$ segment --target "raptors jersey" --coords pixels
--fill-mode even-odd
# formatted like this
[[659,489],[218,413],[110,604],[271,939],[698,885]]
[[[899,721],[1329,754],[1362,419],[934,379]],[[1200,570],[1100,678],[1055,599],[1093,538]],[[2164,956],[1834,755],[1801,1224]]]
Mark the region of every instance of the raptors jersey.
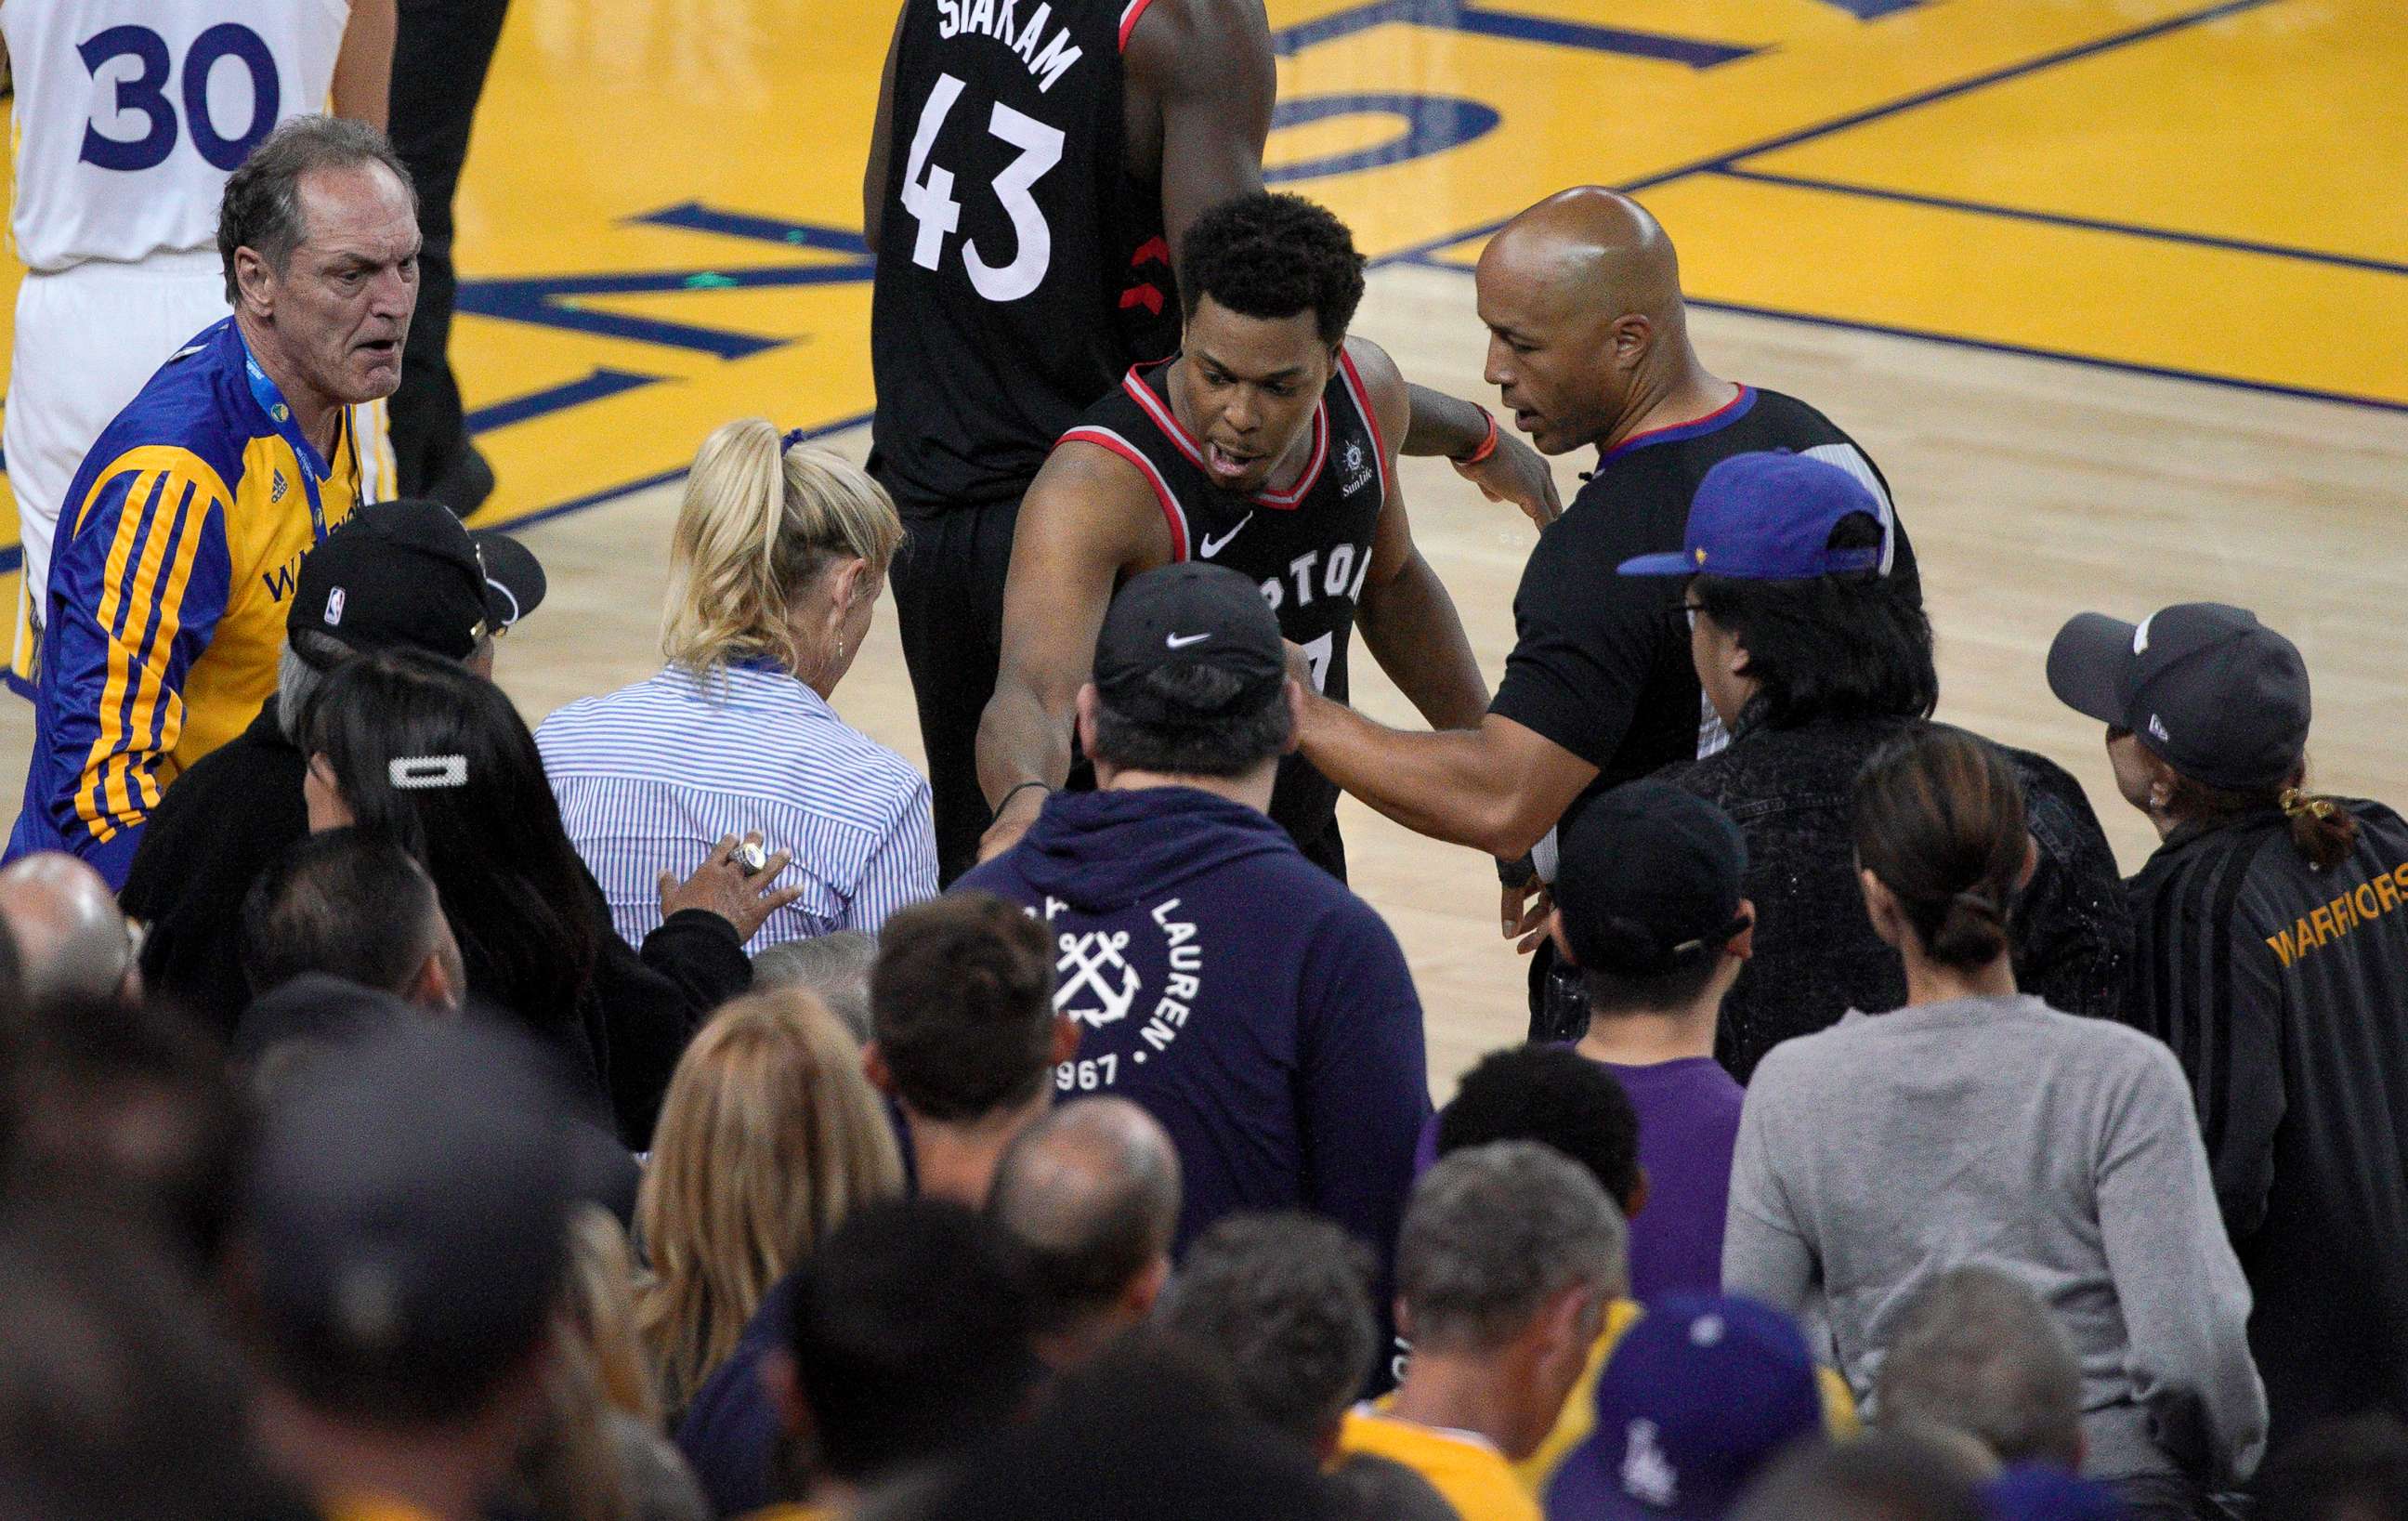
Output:
[[870,469],[910,511],[1017,498],[1058,437],[1135,362],[1157,359],[1176,348],[1179,315],[1161,219],[1159,180],[1133,181],[1125,162],[1123,48],[1150,0],[906,0],[896,49],[881,245],[873,290],[872,352],[877,395]]
[[[1372,406],[1353,363],[1341,349],[1339,366],[1312,417],[1308,462],[1293,488],[1246,496],[1219,488],[1204,469],[1201,446],[1176,418],[1168,393],[1169,363],[1134,369],[1064,438],[1108,449],[1138,467],[1149,481],[1169,529],[1174,561],[1202,560],[1232,568],[1257,581],[1286,639],[1305,650],[1316,689],[1341,704],[1348,698],[1347,657],[1359,591],[1369,567],[1375,526],[1389,490],[1386,460]],[[1338,789],[1298,754],[1283,758],[1270,811],[1308,855],[1343,879],[1343,856],[1334,819]]]
[[222,185],[253,147],[283,119],[324,109],[349,13],[349,0],[5,0],[0,17],[14,76],[15,192],[12,230],[19,255],[31,269],[49,272],[93,259],[134,264],[155,253],[213,248]]

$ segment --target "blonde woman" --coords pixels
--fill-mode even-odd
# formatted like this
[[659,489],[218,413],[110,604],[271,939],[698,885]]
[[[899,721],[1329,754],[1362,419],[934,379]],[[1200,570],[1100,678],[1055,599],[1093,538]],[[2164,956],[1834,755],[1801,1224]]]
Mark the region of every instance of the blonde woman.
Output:
[[850,928],[874,933],[893,911],[937,891],[928,783],[899,756],[841,722],[829,702],[861,648],[904,531],[888,495],[855,466],[753,418],[717,429],[695,456],[672,538],[661,638],[666,667],[630,687],[563,707],[539,727],[536,739],[570,837],[605,892],[618,933],[635,944],[661,922],[663,876],[683,877],[737,838],[758,833],[780,869],[774,885],[797,896],[770,914],[746,949]]
[[855,1206],[901,1192],[902,1166],[885,1112],[863,1075],[860,1051],[837,1017],[807,989],[789,987],[736,999],[712,1017],[688,1049],[671,1083],[638,1200],[638,1233],[652,1270],[638,1291],[638,1324],[658,1376],[671,1428],[704,1381],[729,1356],[767,1290]]

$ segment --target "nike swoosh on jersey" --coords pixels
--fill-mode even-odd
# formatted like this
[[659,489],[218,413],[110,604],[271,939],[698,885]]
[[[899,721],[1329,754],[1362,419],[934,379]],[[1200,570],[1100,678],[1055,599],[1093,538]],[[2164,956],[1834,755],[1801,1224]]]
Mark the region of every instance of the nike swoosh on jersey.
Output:
[[1251,521],[1254,512],[1250,511],[1237,524],[1217,538],[1210,535],[1204,536],[1199,543],[1198,557],[1208,559],[1212,557],[1236,538]]

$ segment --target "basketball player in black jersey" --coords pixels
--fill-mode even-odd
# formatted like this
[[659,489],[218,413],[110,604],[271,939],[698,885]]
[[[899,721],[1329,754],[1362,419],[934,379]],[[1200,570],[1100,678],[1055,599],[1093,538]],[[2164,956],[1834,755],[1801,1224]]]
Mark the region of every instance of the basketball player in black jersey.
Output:
[[[1398,443],[1412,428],[1409,389],[1383,351],[1344,332],[1363,291],[1362,262],[1345,227],[1326,209],[1296,196],[1256,194],[1216,207],[1192,228],[1180,270],[1185,323],[1177,357],[1135,368],[1063,437],[1025,497],[1007,586],[1000,675],[979,732],[979,775],[997,816],[982,848],[991,854],[1015,840],[1070,771],[1076,694],[1088,679],[1097,631],[1118,582],[1151,567],[1193,559],[1234,568],[1258,583],[1286,639],[1307,651],[1314,687],[1344,701],[1351,630],[1358,624],[1373,654],[1428,720],[1442,726],[1477,722],[1488,697],[1451,598],[1413,545],[1395,471]],[[1335,822],[1336,789],[1297,756],[1283,760],[1269,811],[1310,857],[1342,878],[1345,862]]]
[[[865,236],[879,258],[873,291],[872,351],[877,396],[870,470],[896,500],[911,537],[892,575],[930,775],[942,879],[967,868],[989,816],[973,761],[976,730],[996,678],[1004,581],[1019,501],[1058,438],[1135,363],[1158,360],[1177,347],[1181,310],[1171,272],[1188,227],[1211,205],[1258,187],[1273,98],[1273,59],[1262,0],[904,0],[889,50],[864,188]],[[1543,524],[1560,509],[1543,460],[1510,438],[1464,472],[1493,497],[1512,500]],[[1422,395],[1406,452],[1460,455],[1481,447],[1486,414],[1464,403]]]

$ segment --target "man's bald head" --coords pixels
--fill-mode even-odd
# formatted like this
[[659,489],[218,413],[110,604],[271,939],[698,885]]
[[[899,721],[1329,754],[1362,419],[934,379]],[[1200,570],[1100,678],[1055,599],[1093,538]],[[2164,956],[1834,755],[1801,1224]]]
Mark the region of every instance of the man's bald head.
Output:
[[1539,449],[1551,454],[1599,441],[1625,417],[1633,400],[1695,361],[1689,351],[1677,257],[1669,236],[1652,214],[1627,196],[1598,187],[1579,187],[1555,194],[1518,214],[1492,237],[1478,265],[1477,294],[1480,315],[1492,333],[1487,373]]
[[1015,1140],[997,1168],[986,1211],[1025,1251],[1037,1292],[1040,1323],[1053,1337],[1079,1339],[1083,1328],[1111,1328],[1144,1314],[1168,1276],[1168,1256],[1181,1209],[1180,1166],[1174,1147],[1159,1124],[1135,1104],[1114,1098],[1081,1099],[1055,1109]]
[[63,997],[105,998],[139,994],[134,949],[125,920],[104,879],[84,861],[62,852],[29,855],[0,870],[0,921],[5,921],[19,951],[26,1002],[38,1003]]

